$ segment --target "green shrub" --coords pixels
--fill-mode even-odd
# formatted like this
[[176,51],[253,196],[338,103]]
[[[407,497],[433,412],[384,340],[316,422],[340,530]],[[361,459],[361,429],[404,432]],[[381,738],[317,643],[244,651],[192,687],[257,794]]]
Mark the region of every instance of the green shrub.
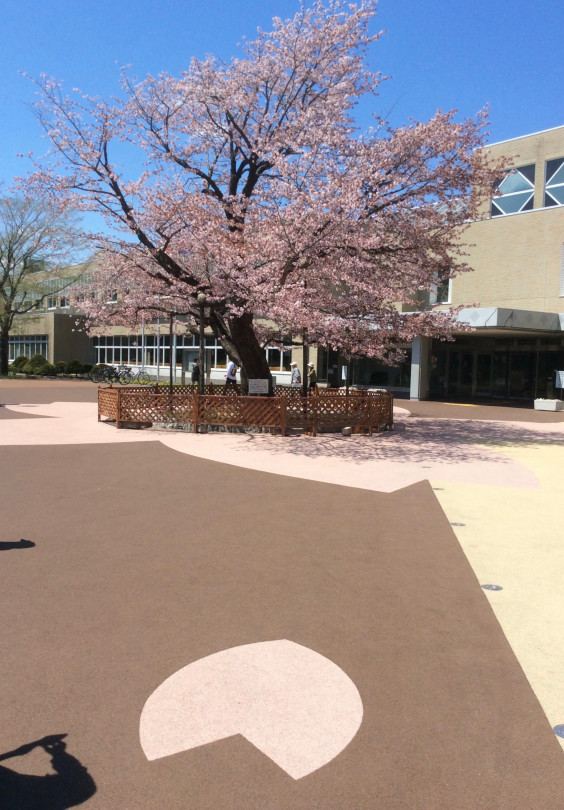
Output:
[[29,359],[25,364],[22,369],[26,374],[37,374],[41,373],[40,370],[47,362],[46,358],[39,354],[36,354]]
[[43,365],[39,367],[35,374],[42,376],[56,376],[56,369],[54,365],[46,361]]
[[83,373],[83,365],[80,361],[76,360],[71,360],[66,363],[66,374],[72,374],[77,375]]
[[23,355],[16,357],[9,368],[15,371],[21,371],[23,367],[27,364],[29,358]]
[[85,363],[83,364],[82,365],[82,374],[89,374],[93,367],[93,364],[89,363]]
[[29,375],[39,375],[37,376],[55,375],[56,371],[55,366],[51,364],[41,355],[37,354],[30,358],[22,368],[23,372]]
[[66,373],[66,365],[67,365],[65,361],[60,360],[55,363],[55,372],[57,375],[61,375]]

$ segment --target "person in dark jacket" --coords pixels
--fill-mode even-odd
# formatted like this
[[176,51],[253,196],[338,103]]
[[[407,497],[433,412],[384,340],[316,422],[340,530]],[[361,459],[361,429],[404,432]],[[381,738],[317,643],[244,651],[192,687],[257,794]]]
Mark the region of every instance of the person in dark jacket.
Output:
[[309,390],[313,390],[317,389],[317,377],[315,369],[313,363],[308,363],[308,372]]

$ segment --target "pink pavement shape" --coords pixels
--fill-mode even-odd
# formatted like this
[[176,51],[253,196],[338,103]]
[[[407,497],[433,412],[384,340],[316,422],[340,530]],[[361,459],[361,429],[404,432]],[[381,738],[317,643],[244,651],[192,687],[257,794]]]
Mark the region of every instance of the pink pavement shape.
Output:
[[113,424],[97,422],[97,404],[57,402],[51,404],[6,406],[10,410],[23,414],[51,418],[0,420],[0,445],[34,445],[112,443],[144,441],[160,441],[170,449],[204,459],[260,471],[384,492],[392,492],[423,480],[449,481],[531,489],[538,487],[538,480],[531,470],[497,448],[484,445],[539,438],[548,434],[564,437],[564,424],[503,423],[405,417],[408,411],[395,407],[396,422],[394,431],[374,435],[344,437],[337,434],[285,437],[261,434],[210,433],[203,435],[165,429],[133,430],[117,430]]
[[244,645],[218,652],[184,667],[168,678],[151,694],[142,711],[140,723],[140,738],[142,749],[150,761],[240,734],[293,778],[297,780],[327,764],[345,748],[357,732],[363,717],[362,701],[354,683],[337,665],[317,652],[288,640],[276,640]]

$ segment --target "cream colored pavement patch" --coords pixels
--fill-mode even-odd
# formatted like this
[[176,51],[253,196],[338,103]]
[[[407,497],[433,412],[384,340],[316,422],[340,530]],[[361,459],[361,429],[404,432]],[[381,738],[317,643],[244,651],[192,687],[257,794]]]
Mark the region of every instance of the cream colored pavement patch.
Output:
[[140,741],[145,754],[151,761],[240,734],[276,763],[294,779],[300,779],[330,762],[346,747],[357,732],[363,718],[363,704],[357,688],[350,678],[333,662],[311,649],[285,639],[253,643],[224,650],[193,662],[170,676],[154,691],[145,704],[140,718]]
[[28,415],[50,417],[45,419],[0,420],[0,445],[86,444],[137,441],[160,441],[171,449],[205,459],[266,472],[384,492],[391,492],[418,482],[437,478],[452,481],[530,488],[538,486],[536,478],[527,467],[498,452],[474,446],[463,432],[445,419],[433,426],[430,420],[399,420],[394,431],[369,437],[332,435],[284,437],[267,434],[240,434],[213,432],[203,435],[165,429],[137,430],[117,430],[113,425],[97,421],[97,404],[56,402],[51,404],[6,406],[10,410]]
[[34,419],[0,420],[0,446],[76,444],[91,444],[154,440],[158,440],[158,436],[140,430],[116,430],[115,426],[97,420],[97,403],[55,402],[48,404],[32,404],[6,405],[6,410],[37,417],[47,417],[42,419]]
[[239,434],[213,433],[201,437],[188,433],[170,432],[160,440],[170,448],[206,459],[241,466],[259,471],[299,477],[305,479],[389,493],[421,481],[437,479],[470,483],[484,483],[521,488],[537,488],[537,478],[526,466],[494,450],[484,449],[437,432],[432,436],[428,420],[411,420],[407,425],[400,426],[392,432],[369,437],[365,436],[344,437],[339,435],[282,437],[265,434]]
[[[435,494],[449,519],[455,525],[454,530],[480,583],[501,586],[502,590],[485,592],[500,623],[553,728],[564,723],[564,546],[561,516],[564,499],[564,479],[562,473],[564,451],[561,444],[540,444],[529,443],[504,448],[503,452],[531,469],[539,479],[539,488],[525,492],[503,487],[493,489],[486,485],[471,486],[441,481],[442,489]],[[564,740],[559,738],[560,743],[564,749]]]

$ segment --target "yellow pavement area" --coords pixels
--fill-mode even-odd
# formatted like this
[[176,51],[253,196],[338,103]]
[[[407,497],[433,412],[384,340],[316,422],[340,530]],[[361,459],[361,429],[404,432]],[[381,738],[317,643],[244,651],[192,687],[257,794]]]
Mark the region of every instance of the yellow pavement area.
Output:
[[[517,489],[510,487],[434,481],[441,489],[435,493],[452,524],[453,528],[480,583],[499,585],[503,590],[489,590],[485,591],[499,622],[547,716],[552,727],[564,723],[564,584],[564,532],[561,519],[564,500],[563,448],[559,445],[528,443],[497,447],[497,451],[528,467],[538,478],[538,489]],[[564,749],[564,739],[558,739]]]

